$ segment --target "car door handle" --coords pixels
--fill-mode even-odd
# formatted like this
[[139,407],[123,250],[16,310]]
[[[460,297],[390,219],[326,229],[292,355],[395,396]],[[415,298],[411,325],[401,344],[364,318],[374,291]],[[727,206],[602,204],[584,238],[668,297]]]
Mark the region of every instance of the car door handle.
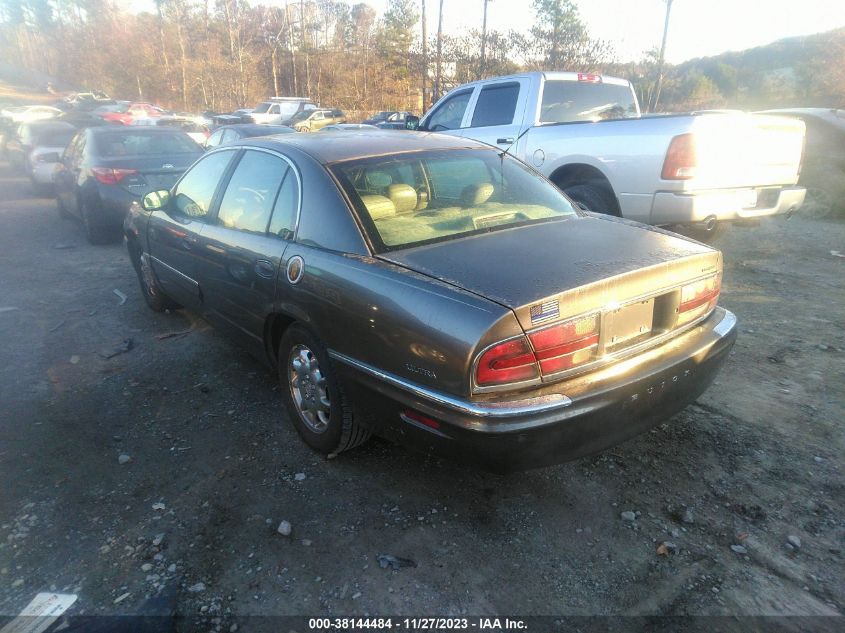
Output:
[[275,268],[271,261],[261,259],[256,261],[254,265],[254,270],[256,274],[263,278],[270,279],[274,277],[275,273]]
[[514,142],[514,138],[512,137],[501,137],[503,138],[498,138],[496,142],[498,144],[513,144]]
[[181,239],[180,243],[183,249],[187,250],[191,250],[193,246],[197,243],[197,238],[189,235],[190,236],[185,236]]

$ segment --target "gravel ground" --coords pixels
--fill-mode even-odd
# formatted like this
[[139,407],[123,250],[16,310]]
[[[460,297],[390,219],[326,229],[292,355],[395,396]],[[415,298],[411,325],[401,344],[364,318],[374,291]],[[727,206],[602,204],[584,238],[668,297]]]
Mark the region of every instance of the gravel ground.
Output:
[[[196,620],[181,622],[180,630],[258,630],[256,615],[622,615],[839,616],[845,606],[843,575],[843,395],[845,391],[845,261],[830,251],[845,251],[845,223],[799,217],[766,220],[757,228],[735,228],[721,240],[726,262],[722,303],[740,319],[740,336],[730,360],[709,392],[668,424],[595,457],[536,471],[498,477],[377,440],[328,462],[304,447],[283,412],[274,375],[190,312],[156,315],[146,308],[122,245],[91,247],[76,224],[58,218],[53,200],[34,197],[27,182],[0,163],[0,563],[0,617],[17,615],[39,590],[78,594],[71,614],[96,616],[140,613],[162,604]],[[379,555],[394,556],[396,568],[380,566]],[[844,621],[836,616],[821,621],[837,629]],[[290,523],[288,536],[278,532],[282,520]]]

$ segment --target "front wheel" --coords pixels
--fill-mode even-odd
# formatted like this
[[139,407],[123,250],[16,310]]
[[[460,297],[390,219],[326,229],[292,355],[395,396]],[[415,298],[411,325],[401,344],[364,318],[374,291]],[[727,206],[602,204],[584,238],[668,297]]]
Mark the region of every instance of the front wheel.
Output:
[[131,239],[127,244],[128,251],[138,278],[144,298],[149,308],[156,312],[178,309],[180,306],[166,295],[161,289],[150,265],[148,257],[144,257],[141,247]]
[[353,448],[365,442],[371,434],[369,429],[356,417],[339,381],[334,374],[333,367],[323,344],[308,330],[300,324],[293,324],[285,332],[281,339],[278,354],[278,368],[283,400],[291,420],[300,436],[309,447],[325,455],[336,454]]

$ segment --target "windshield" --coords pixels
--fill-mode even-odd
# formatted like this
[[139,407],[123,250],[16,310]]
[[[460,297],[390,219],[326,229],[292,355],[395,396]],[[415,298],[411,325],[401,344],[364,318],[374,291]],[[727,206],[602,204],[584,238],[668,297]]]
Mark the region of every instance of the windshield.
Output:
[[445,150],[354,160],[336,164],[331,168],[358,209],[374,243],[382,250],[389,250],[570,216],[576,213],[569,201],[549,182],[515,159],[492,150]]
[[253,110],[253,112],[258,114],[265,113],[270,109],[271,103],[269,102],[263,102],[258,104],[257,104]]
[[601,83],[555,80],[545,82],[541,106],[540,123],[554,123],[607,120],[638,117],[639,113],[632,90],[629,85],[605,84]]
[[304,120],[308,118],[312,114],[313,110],[304,110],[295,114],[294,114],[291,120],[292,123]]
[[195,153],[202,150],[190,137],[183,133],[158,133],[146,134],[135,132],[126,133],[112,133],[100,135],[96,138],[96,144],[100,155],[106,157],[113,157],[125,155],[153,155],[177,153]]

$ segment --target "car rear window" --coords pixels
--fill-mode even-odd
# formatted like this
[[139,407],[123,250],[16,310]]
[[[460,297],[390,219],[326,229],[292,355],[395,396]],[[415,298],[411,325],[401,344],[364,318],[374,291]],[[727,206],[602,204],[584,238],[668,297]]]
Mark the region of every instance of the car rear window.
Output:
[[77,132],[75,128],[74,129],[48,130],[40,131],[35,134],[35,140],[34,144],[38,146],[49,147],[63,147],[67,145]]
[[639,114],[632,90],[629,85],[623,85],[559,80],[545,81],[541,106],[540,123],[555,123],[620,119],[637,117]]
[[106,157],[113,157],[125,155],[151,155],[181,153],[196,153],[202,150],[189,136],[182,132],[166,133],[121,132],[98,135],[95,142],[99,155]]
[[568,217],[577,213],[566,197],[547,180],[515,159],[494,150],[444,150],[344,161],[330,167],[354,204],[373,244],[380,250],[392,250],[522,225]]

